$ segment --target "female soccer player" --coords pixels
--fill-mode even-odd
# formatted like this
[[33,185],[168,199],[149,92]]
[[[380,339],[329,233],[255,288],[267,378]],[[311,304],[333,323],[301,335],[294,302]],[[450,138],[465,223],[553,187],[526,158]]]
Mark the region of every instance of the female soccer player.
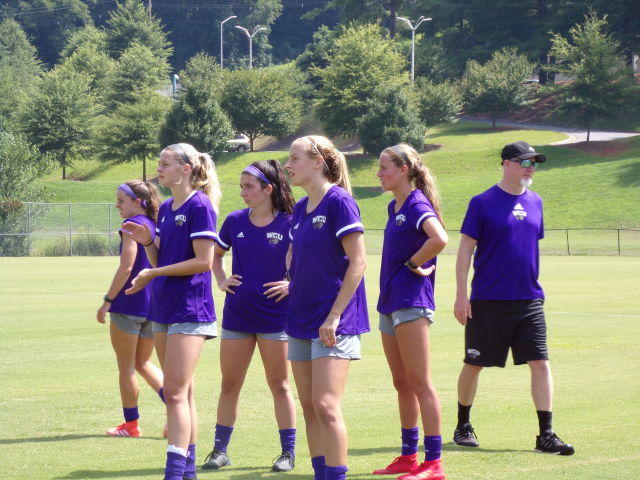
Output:
[[[213,269],[220,290],[227,292],[223,315],[220,352],[220,362],[222,377],[213,449],[203,465],[203,469],[217,469],[230,464],[227,448],[237,415],[239,396],[256,344],[260,351],[269,387],[272,393],[282,449],[272,466],[273,471],[289,471],[294,468],[295,448],[295,407],[288,380],[287,336],[284,330],[288,305],[288,282],[286,278],[286,257],[290,244],[289,233],[294,202],[286,173],[277,160],[255,162],[244,169],[240,177],[241,197],[249,208],[230,213],[221,227],[215,249]],[[229,249],[233,249],[232,275],[227,277],[223,268],[223,257]]]
[[221,195],[214,165],[208,154],[199,152],[190,144],[180,143],[168,146],[160,154],[157,171],[160,184],[169,188],[173,196],[160,206],[156,240],[147,228],[127,221],[124,227],[138,243],[142,243],[153,268],[141,270],[126,294],[137,293],[153,279],[152,298],[152,313],[154,341],[164,372],[164,391],[167,408],[168,440],[165,480],[196,479],[195,452],[197,433],[197,417],[194,399],[194,372],[205,339],[217,336],[211,284],[211,272],[216,234],[216,211]]
[[[377,308],[380,314],[380,328],[383,346],[397,392],[402,430],[402,453],[392,463],[374,474],[404,474],[397,478],[404,480],[443,480],[445,476],[441,464],[441,410],[439,400],[430,376],[429,343],[429,327],[434,320],[434,291],[436,256],[446,245],[448,238],[442,223],[439,197],[434,179],[427,167],[423,165],[417,152],[408,145],[400,144],[384,150],[380,155],[378,176],[383,190],[392,192],[394,198],[388,205],[388,221],[385,229],[380,278],[380,294]],[[417,463],[418,419],[419,413],[422,417],[426,458],[422,464]]]
[[[150,362],[153,351],[153,336],[148,315],[150,288],[145,288],[134,295],[126,296],[123,291],[131,285],[131,279],[135,278],[140,270],[150,267],[144,248],[136,243],[132,238],[120,232],[120,263],[109,288],[97,313],[97,321],[104,324],[106,313],[110,312],[110,330],[111,342],[116,355],[119,373],[119,384],[125,422],[106,431],[109,436],[140,437],[138,402],[139,389],[136,376],[136,370],[163,400],[162,381],[162,371]],[[139,181],[130,181],[120,185],[116,192],[116,207],[125,222],[132,222],[146,227],[150,231],[155,232],[159,200],[156,189],[152,184]]]
[[305,419],[307,438],[316,480],[339,480],[346,478],[347,464],[347,435],[341,408],[341,402],[347,378],[350,360],[360,359],[360,334],[369,331],[368,317],[363,278],[365,267],[365,250],[363,238],[363,227],[357,205],[352,197],[345,158],[328,139],[318,136],[306,136],[295,140],[290,148],[289,159],[285,165],[293,184],[302,187],[308,195],[294,206],[291,231],[292,247],[290,306],[286,329],[289,339],[289,356]]

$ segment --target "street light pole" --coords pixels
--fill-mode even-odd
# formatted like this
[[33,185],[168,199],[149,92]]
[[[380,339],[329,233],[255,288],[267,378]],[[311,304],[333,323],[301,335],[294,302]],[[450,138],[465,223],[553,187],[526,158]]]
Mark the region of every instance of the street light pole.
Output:
[[237,18],[237,16],[233,15],[227,18],[220,23],[220,64],[221,68],[225,68],[223,66],[223,27],[224,23],[232,19]]
[[179,80],[179,76],[176,74],[174,74],[172,78],[172,96],[175,100],[175,96],[177,87],[177,80]]
[[420,16],[416,22],[415,27],[408,18],[400,17],[396,17],[396,19],[402,21],[408,25],[412,32],[411,43],[411,80],[413,84],[415,75],[415,33],[418,28],[422,22],[427,21],[431,21],[433,18],[425,18],[424,16]]
[[244,27],[240,26],[236,26],[234,27],[242,31],[243,31],[249,40],[249,69],[252,69],[252,41],[254,36],[259,32],[267,30],[265,27],[257,26],[252,34]]

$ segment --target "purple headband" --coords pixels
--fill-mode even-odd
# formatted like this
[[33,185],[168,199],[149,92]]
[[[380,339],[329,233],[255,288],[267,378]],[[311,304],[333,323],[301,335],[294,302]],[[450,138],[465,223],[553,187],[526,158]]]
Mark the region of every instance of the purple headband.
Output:
[[[131,188],[125,183],[118,185],[117,191],[118,189],[134,200],[138,199],[138,198]],[[141,200],[141,204],[142,208],[146,208],[147,205],[145,200]]]
[[267,184],[271,184],[272,182],[266,177],[262,171],[255,167],[250,165],[243,170],[242,173],[247,173],[252,175],[258,178],[262,181]]

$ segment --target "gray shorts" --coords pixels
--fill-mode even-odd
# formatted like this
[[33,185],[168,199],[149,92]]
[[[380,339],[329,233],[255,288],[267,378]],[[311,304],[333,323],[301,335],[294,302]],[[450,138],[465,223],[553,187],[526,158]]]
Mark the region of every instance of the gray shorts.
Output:
[[116,325],[118,329],[128,334],[135,335],[145,338],[153,338],[151,321],[147,320],[145,317],[125,314],[120,313],[110,312],[110,321]]
[[310,339],[300,339],[288,336],[288,360],[293,361],[308,361],[324,357],[334,357],[351,360],[359,360],[361,357],[361,348],[360,335],[338,335],[336,339],[337,341],[336,346],[332,347],[328,347],[321,343],[319,338]]
[[258,337],[269,340],[284,341],[288,341],[288,336],[284,331],[280,332],[268,333],[258,333],[242,332],[230,330],[223,328],[221,330],[221,339],[241,339]]
[[156,333],[167,333],[168,335],[177,334],[205,336],[205,340],[211,339],[217,337],[217,327],[215,322],[210,322],[206,323],[200,322],[188,322],[167,324],[156,322],[152,322],[152,330]]
[[430,324],[433,324],[434,312],[433,310],[427,308],[417,307],[413,307],[396,310],[389,315],[380,313],[379,316],[379,330],[384,333],[395,336],[395,327],[403,323],[411,322],[421,318],[426,318]]

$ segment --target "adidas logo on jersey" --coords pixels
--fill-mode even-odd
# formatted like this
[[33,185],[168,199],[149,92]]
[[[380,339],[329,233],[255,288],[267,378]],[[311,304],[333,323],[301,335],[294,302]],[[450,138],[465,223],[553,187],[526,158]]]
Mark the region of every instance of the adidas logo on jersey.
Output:
[[244,238],[244,234],[245,233],[241,232],[237,235],[237,238]]
[[526,211],[524,211],[524,209],[520,203],[517,203],[514,208],[512,212],[512,213],[516,218],[518,220],[522,221],[527,215]]
[[299,223],[295,223],[297,224],[293,227],[293,230],[295,230],[299,228]]
[[275,245],[282,241],[284,237],[280,234],[276,232],[268,232],[267,234],[266,232],[266,237],[271,245]]

